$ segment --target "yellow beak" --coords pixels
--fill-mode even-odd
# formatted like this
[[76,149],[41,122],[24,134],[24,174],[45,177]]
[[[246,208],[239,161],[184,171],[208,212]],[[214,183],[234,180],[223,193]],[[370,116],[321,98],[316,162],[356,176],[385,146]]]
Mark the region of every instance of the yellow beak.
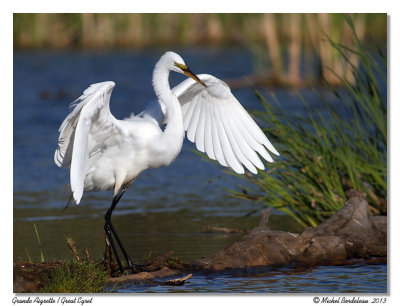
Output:
[[186,65],[180,64],[175,62],[175,66],[180,67],[178,68],[182,69],[183,73],[189,77],[193,79],[200,84],[205,87],[208,87],[190,70]]
[[200,84],[204,86],[205,87],[207,87],[196,75],[187,68],[187,70],[183,70],[184,74],[198,82]]

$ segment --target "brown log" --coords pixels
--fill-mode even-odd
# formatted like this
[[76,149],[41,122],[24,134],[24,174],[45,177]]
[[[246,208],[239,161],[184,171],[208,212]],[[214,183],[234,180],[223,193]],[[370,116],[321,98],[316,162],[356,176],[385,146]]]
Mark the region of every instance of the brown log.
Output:
[[287,232],[271,230],[266,225],[267,216],[263,215],[261,224],[236,242],[208,258],[197,260],[192,264],[200,270],[211,270],[216,271],[233,268],[242,268],[262,266],[281,266],[295,263],[305,265],[331,264],[337,262],[342,262],[347,259],[357,258],[386,257],[387,251],[387,240],[386,217],[371,217],[368,210],[368,204],[363,193],[352,190],[347,193],[348,199],[344,207],[329,219],[315,228],[308,228],[301,234],[294,234]]

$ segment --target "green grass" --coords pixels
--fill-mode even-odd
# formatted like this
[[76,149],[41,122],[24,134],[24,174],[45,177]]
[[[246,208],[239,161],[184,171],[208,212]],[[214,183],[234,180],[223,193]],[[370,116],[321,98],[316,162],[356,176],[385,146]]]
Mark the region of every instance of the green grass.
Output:
[[33,223],[34,228],[35,232],[38,242],[40,250],[41,263],[45,261],[44,256],[44,254],[42,246],[39,235],[38,230],[36,224],[37,223]]
[[[41,262],[45,262],[45,259],[42,245],[40,239],[38,231],[36,224],[37,223],[33,223],[33,225],[36,237],[38,242],[40,254]],[[28,250],[25,245],[24,247],[25,251],[29,262],[32,263],[32,260]]]
[[103,290],[107,280],[107,273],[101,265],[99,266],[94,263],[89,263],[87,262],[81,263],[77,261],[66,261],[60,267],[53,270],[50,274],[40,292],[43,293],[96,293],[103,292]]
[[[83,260],[79,255],[75,243],[71,238],[67,238],[67,244],[74,256],[74,260],[64,261],[61,266],[55,265],[55,267],[45,279],[44,284],[40,291],[42,293],[93,293],[102,292],[107,280],[107,272],[103,264],[96,264],[89,254],[87,260]],[[41,262],[44,263],[45,259],[43,249],[39,235],[38,229],[35,223],[33,223],[34,230],[36,235],[39,246]],[[27,248],[25,247],[26,254],[30,263],[33,263]]]
[[[350,49],[329,39],[331,44],[343,59],[349,63],[356,81],[355,86],[336,74],[343,84],[343,89],[331,88],[339,103],[337,107],[341,109],[340,113],[323,96],[316,91],[329,113],[324,116],[309,106],[298,92],[299,98],[308,110],[308,117],[288,116],[275,97],[274,105],[258,92],[256,93],[266,110],[254,114],[269,126],[265,132],[281,154],[273,164],[268,164],[268,170],[259,172],[255,175],[237,176],[257,187],[230,191],[234,197],[252,200],[259,204],[256,211],[268,206],[288,214],[303,226],[315,226],[332,215],[345,204],[345,191],[351,188],[366,192],[372,213],[379,214],[386,214],[387,178],[387,114],[386,91],[386,52],[371,52],[359,41],[350,18],[345,17],[353,32],[356,48]],[[357,55],[360,61],[358,68],[351,64],[350,59],[351,55]],[[347,120],[342,117],[343,112],[351,118]]]

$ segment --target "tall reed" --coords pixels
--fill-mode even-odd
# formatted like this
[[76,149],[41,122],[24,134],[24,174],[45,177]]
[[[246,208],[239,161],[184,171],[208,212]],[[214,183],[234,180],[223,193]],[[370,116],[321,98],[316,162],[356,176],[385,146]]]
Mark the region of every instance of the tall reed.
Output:
[[[266,111],[254,113],[270,127],[267,132],[281,154],[276,163],[268,164],[270,170],[260,171],[255,175],[238,176],[257,188],[249,188],[245,187],[241,190],[230,190],[233,196],[258,202],[257,210],[269,205],[291,216],[303,226],[315,226],[339,210],[345,204],[345,191],[352,188],[366,192],[371,211],[376,214],[386,214],[387,180],[387,131],[386,56],[384,51],[370,52],[357,36],[355,25],[350,17],[346,17],[346,21],[352,31],[354,50],[327,37],[330,46],[338,51],[342,60],[348,64],[356,84],[354,84],[331,69],[332,74],[339,79],[345,90],[331,89],[337,99],[337,103],[333,105],[324,99],[323,95],[319,95],[327,110],[327,115],[309,107],[306,101],[298,94],[308,111],[307,117],[288,116],[277,100],[273,103],[257,92],[258,96]],[[359,68],[351,61],[355,55],[360,63]]]

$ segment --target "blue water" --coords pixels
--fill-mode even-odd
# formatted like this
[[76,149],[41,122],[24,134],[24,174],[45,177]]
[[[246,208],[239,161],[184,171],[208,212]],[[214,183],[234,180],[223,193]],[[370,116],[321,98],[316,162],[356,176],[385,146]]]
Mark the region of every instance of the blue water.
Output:
[[[202,274],[196,273],[181,286],[168,286],[156,284],[144,283],[142,285],[122,284],[114,288],[110,287],[105,288],[106,293],[112,289],[119,293],[141,292],[146,293],[249,293],[386,293],[387,287],[386,277],[387,271],[387,266],[382,264],[376,265],[357,265],[347,266],[325,266],[303,269],[298,269],[278,268],[259,273],[249,272],[236,272],[228,271],[224,273]],[[158,279],[159,283],[165,279]]]
[[[68,173],[55,167],[53,156],[58,137],[57,130],[69,111],[68,105],[78,97],[90,84],[112,79],[116,84],[111,100],[111,112],[119,119],[141,112],[155,96],[151,84],[152,68],[163,50],[148,50],[139,52],[87,53],[78,52],[58,53],[43,52],[25,53],[15,53],[14,59],[14,191],[16,200],[14,204],[18,207],[20,201],[34,205],[37,201],[30,203],[30,195],[26,196],[20,192],[44,192],[52,194],[40,199],[40,207],[59,207],[65,204],[68,193]],[[133,188],[136,192],[128,192],[123,198],[131,198],[151,206],[153,199],[157,201],[162,197],[165,205],[186,205],[186,198],[201,193],[202,199],[211,200],[224,196],[226,192],[215,186],[234,187],[239,180],[223,174],[221,166],[204,162],[190,151],[196,147],[186,139],[182,152],[170,167],[145,171],[135,183]],[[252,59],[251,54],[240,49],[210,49],[205,50],[178,50],[195,73],[210,73],[222,79],[230,79],[252,74]],[[261,90],[269,98],[273,93],[282,104],[288,115],[306,111],[295,92],[280,90],[269,91]],[[261,110],[262,106],[251,88],[244,88],[233,92],[246,109],[253,110]],[[319,97],[310,90],[305,90],[301,93],[313,109],[320,109]],[[170,79],[172,84],[176,84],[185,78],[172,72]],[[211,187],[208,182],[216,179]],[[329,99],[330,93],[326,93]]]
[[[68,253],[64,241],[66,236],[72,236],[80,246],[88,248],[94,257],[100,257],[104,248],[103,215],[110,203],[112,192],[102,192],[85,195],[80,206],[71,208],[62,213],[69,196],[69,179],[68,172],[57,167],[52,160],[58,137],[57,129],[69,111],[68,107],[91,83],[112,80],[116,83],[111,100],[111,112],[119,119],[141,112],[155,96],[151,84],[152,69],[158,58],[166,50],[150,49],[130,52],[15,52],[14,57],[14,110],[13,159],[14,213],[14,260],[27,260],[27,250],[34,261],[40,254],[32,224],[36,223],[47,260],[61,259]],[[223,166],[206,162],[192,152],[194,145],[185,139],[182,152],[170,167],[149,170],[143,173],[125,194],[114,213],[114,223],[129,252],[135,258],[142,258],[149,253],[161,253],[173,249],[178,257],[188,261],[212,254],[241,236],[211,235],[203,233],[202,226],[224,226],[250,229],[257,225],[260,216],[242,217],[247,213],[257,208],[257,204],[229,197],[223,188],[235,188],[244,182],[223,172]],[[386,292],[386,265],[366,265],[355,267],[320,267],[304,271],[277,270],[254,274],[235,274],[195,275],[182,287],[175,288],[159,286],[129,286],[118,290],[130,292],[337,292],[341,290],[353,290],[357,292]],[[254,61],[250,53],[242,49],[207,48],[203,49],[176,49],[195,73],[210,73],[222,79],[232,79],[252,74]],[[305,113],[305,108],[295,92],[287,90],[260,88],[268,99],[275,95],[288,115]],[[232,91],[247,110],[262,110],[261,105],[251,87]],[[324,110],[319,98],[312,90],[302,90],[301,93],[312,109]],[[295,226],[284,216],[273,215],[277,229],[295,231]],[[171,74],[170,83],[174,85],[183,80],[183,76]],[[334,103],[334,96],[329,92],[324,92],[325,99]]]

